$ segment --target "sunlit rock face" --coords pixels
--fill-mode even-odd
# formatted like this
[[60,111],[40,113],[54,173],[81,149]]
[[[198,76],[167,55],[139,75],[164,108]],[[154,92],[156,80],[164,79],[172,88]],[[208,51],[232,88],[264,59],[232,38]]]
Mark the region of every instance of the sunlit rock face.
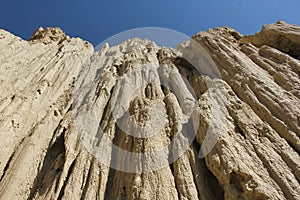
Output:
[[199,33],[193,36],[190,41],[179,44],[177,49],[159,46],[150,40],[134,38],[112,47],[106,44],[96,53],[91,44],[78,38],[71,38],[58,28],[38,29],[27,42],[1,29],[0,31],[0,199],[188,199],[295,199],[300,199],[300,100],[300,60],[300,27],[280,21],[275,24],[265,25],[260,33],[250,36],[243,36],[231,28],[224,27]]

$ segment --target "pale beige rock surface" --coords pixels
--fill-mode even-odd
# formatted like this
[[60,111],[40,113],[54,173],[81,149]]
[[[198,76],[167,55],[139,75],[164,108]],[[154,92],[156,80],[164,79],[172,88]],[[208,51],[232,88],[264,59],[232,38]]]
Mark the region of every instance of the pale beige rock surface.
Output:
[[[159,46],[148,40],[132,39],[112,48],[105,44],[99,52],[93,53],[93,46],[79,38],[70,38],[57,28],[38,29],[28,42],[0,29],[0,199],[208,199],[300,199],[300,101],[300,66],[299,55],[300,27],[281,22],[271,25],[266,25],[259,34],[244,37],[234,30],[224,27],[196,34],[191,41],[181,45],[177,50]],[[189,137],[179,134],[187,129],[188,116],[192,113],[191,124],[197,128],[195,138],[184,152],[185,142],[189,143]],[[166,147],[177,135],[181,139],[160,155],[154,149]],[[201,152],[208,155],[203,158],[199,155],[201,145],[207,142],[206,135],[210,136],[208,142],[217,142],[212,148],[202,146]],[[172,157],[180,157],[169,164]],[[112,143],[122,148],[114,149]],[[152,137],[139,138],[144,134]]]

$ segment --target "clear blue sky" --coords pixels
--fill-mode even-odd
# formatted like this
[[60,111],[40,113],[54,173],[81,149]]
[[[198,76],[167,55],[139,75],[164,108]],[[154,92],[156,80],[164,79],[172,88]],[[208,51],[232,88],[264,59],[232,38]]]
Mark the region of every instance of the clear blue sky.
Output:
[[172,29],[183,33],[187,35],[192,35],[200,31],[219,26],[229,26],[244,34],[252,34],[260,30],[262,24],[273,23],[280,19],[290,23],[300,25],[300,0],[224,0],[220,1],[212,0],[159,0],[108,0],[104,1],[98,0],[11,0],[1,0],[0,9],[0,28],[5,29],[27,40],[38,26],[48,27],[60,27],[70,36],[79,36],[93,43],[95,46],[111,36],[118,33],[129,29],[141,27],[160,27]]

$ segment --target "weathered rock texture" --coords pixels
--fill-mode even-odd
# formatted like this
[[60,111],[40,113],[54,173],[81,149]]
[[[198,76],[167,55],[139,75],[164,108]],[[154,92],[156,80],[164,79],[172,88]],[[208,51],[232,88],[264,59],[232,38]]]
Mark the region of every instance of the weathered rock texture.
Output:
[[[89,43],[77,38],[69,38],[58,28],[38,29],[28,42],[0,29],[0,199],[201,199],[300,199],[300,78],[299,46],[300,42],[300,27],[281,22],[264,26],[261,32],[253,36],[243,36],[234,30],[226,27],[206,31],[195,35],[190,43],[189,51],[160,47],[148,40],[133,39],[114,47],[104,45],[100,51],[93,54],[93,48]],[[95,121],[106,135],[108,139],[129,152],[150,152],[154,149],[165,146],[183,129],[186,115],[191,109],[199,113],[199,122],[195,138],[186,152],[172,163],[159,169],[145,173],[130,173],[108,167],[92,155],[80,139],[80,127],[93,127]],[[130,136],[119,127],[120,123],[130,124],[130,121],[117,122],[127,112],[133,122],[149,129],[162,124],[163,128],[158,130],[158,134],[146,139]],[[216,134],[216,144],[204,159],[198,157],[201,145],[210,131]],[[116,166],[126,167],[126,155],[108,148],[105,153],[109,162],[112,156],[118,157]],[[94,113],[93,118],[86,118],[88,123],[81,126],[74,120],[88,109]],[[204,63],[201,73],[211,77],[203,76],[186,60],[197,63]],[[192,106],[192,90],[184,80],[188,80],[196,95],[196,104]],[[219,123],[211,125],[211,119],[216,118],[214,108],[218,108]],[[203,60],[203,50],[212,57],[212,61]],[[154,105],[161,106],[157,114],[150,111]],[[168,156],[174,156],[174,151],[170,151]],[[197,44],[201,44],[201,48],[197,50]],[[135,167],[134,163],[126,168]],[[212,69],[215,64],[218,70]],[[153,80],[159,84],[151,84]],[[169,158],[159,157],[163,160]]]

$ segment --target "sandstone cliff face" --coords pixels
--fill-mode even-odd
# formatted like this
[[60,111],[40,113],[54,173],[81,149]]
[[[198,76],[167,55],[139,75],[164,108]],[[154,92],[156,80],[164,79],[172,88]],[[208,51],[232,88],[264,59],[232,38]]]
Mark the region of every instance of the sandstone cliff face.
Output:
[[28,42],[1,30],[0,35],[0,166],[0,199],[225,199],[300,199],[300,101],[300,60],[300,27],[281,22],[264,26],[261,32],[253,36],[243,36],[229,28],[218,28],[196,34],[189,43],[183,44],[176,50],[158,46],[149,40],[133,39],[113,47],[105,45],[97,52],[93,54],[93,48],[89,43],[77,38],[69,38],[58,28],[38,29]]

